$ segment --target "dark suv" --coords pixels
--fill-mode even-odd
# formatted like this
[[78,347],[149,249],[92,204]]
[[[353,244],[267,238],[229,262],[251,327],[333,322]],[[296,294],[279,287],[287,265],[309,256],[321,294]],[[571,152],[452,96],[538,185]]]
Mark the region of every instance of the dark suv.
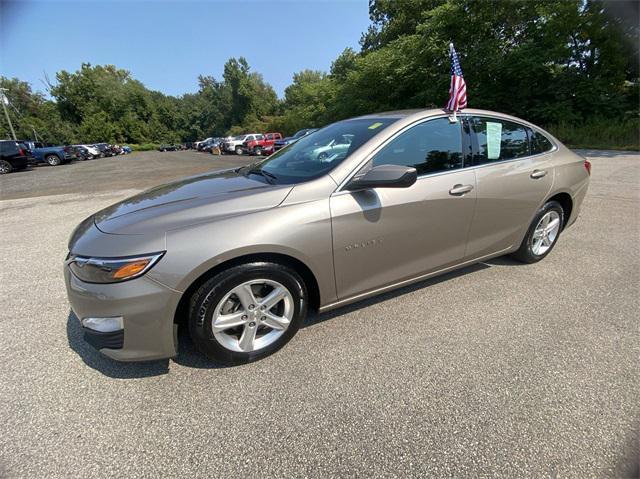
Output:
[[6,174],[13,171],[25,169],[28,165],[28,159],[24,152],[20,147],[16,141],[6,141],[2,140],[0,143],[0,174]]

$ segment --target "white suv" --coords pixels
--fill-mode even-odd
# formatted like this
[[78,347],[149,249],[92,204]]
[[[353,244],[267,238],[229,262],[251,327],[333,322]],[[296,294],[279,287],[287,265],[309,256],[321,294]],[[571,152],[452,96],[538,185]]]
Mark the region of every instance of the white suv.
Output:
[[240,156],[243,152],[243,143],[249,141],[255,140],[260,138],[264,135],[256,133],[251,133],[233,137],[229,139],[225,139],[224,145],[224,151],[229,152],[234,152]]

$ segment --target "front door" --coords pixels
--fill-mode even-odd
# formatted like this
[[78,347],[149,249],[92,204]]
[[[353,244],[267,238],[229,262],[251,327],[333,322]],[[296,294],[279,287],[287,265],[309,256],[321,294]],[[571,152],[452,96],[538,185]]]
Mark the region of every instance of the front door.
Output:
[[419,179],[409,188],[378,188],[357,192],[342,191],[335,193],[330,200],[333,227],[334,261],[338,298],[344,299],[456,264],[464,258],[468,233],[475,206],[475,175],[473,169],[464,169],[461,124],[452,124],[445,117],[426,121],[410,128],[392,140],[370,160],[365,168],[386,164],[413,166],[418,170]]

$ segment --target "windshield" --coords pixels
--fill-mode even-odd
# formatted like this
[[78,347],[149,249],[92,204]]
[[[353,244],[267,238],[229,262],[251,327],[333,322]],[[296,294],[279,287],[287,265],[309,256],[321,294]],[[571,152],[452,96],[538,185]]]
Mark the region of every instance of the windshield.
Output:
[[305,136],[296,142],[280,150],[263,161],[246,168],[245,174],[255,174],[268,178],[269,182],[281,184],[292,184],[307,181],[322,176],[334,168],[348,157],[362,145],[398,118],[375,118],[348,120],[335,123]]

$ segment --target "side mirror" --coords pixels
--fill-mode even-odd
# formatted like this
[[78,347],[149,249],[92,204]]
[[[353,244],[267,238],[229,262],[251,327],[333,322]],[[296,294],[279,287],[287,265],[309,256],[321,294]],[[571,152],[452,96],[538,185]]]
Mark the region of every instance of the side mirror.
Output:
[[412,167],[393,165],[380,165],[369,170],[364,174],[355,177],[347,184],[346,189],[352,191],[376,188],[407,188],[413,185],[417,180],[417,170]]

